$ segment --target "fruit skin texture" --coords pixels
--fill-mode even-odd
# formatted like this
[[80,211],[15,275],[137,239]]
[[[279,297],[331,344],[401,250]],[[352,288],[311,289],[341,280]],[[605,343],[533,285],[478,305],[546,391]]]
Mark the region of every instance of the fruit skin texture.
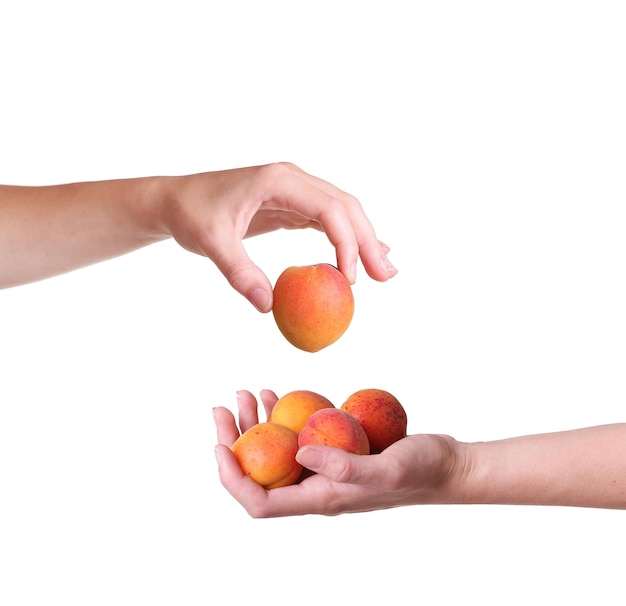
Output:
[[279,330],[290,343],[299,349],[309,352],[317,352],[338,340],[346,331],[352,320],[354,312],[354,298],[350,284],[343,274],[335,266],[325,263],[315,265],[293,266],[286,268],[277,279],[274,290],[273,315]]
[[348,413],[337,408],[328,408],[319,410],[311,415],[303,429],[299,432],[298,441],[300,447],[310,444],[320,444],[339,448],[352,453],[362,455],[370,455],[370,447],[366,433],[357,421]]
[[340,408],[355,418],[363,428],[368,437],[372,454],[379,453],[393,443],[407,436],[407,413],[397,398],[387,391],[379,389],[363,389],[354,393],[344,402]]
[[306,390],[295,390],[284,395],[276,401],[270,415],[269,421],[281,424],[288,427],[298,434],[305,425],[307,420],[312,414],[318,410],[326,408],[335,408],[332,402],[322,395],[312,391]]
[[258,484],[268,489],[294,484],[299,478],[303,467],[296,461],[295,456],[298,450],[298,434],[289,428],[279,424],[268,422],[255,424],[236,439],[231,448],[236,457],[243,472]]

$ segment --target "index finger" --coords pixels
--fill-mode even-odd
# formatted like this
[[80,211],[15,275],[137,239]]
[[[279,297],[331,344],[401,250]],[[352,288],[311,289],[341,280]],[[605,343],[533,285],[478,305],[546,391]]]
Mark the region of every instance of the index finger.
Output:
[[287,170],[280,179],[274,179],[263,206],[277,204],[279,208],[294,211],[319,223],[336,250],[337,266],[351,283],[355,282],[357,261],[359,255],[369,276],[379,281],[384,281],[396,273],[385,256],[388,250],[377,238],[373,227],[366,215],[358,199],[327,182],[311,175],[292,165],[287,165]]

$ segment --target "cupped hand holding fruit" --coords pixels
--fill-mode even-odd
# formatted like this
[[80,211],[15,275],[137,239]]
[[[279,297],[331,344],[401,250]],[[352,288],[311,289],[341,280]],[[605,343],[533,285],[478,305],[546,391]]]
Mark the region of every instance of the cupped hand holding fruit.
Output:
[[[445,435],[411,435],[396,442],[379,454],[365,456],[353,454],[340,449],[317,445],[308,445],[300,449],[297,456],[299,462],[316,473],[308,476],[298,483],[279,488],[266,490],[243,473],[230,447],[242,432],[259,422],[256,398],[251,392],[241,391],[238,395],[238,425],[233,414],[226,407],[216,407],[214,413],[218,438],[216,449],[219,477],[226,490],[255,518],[313,514],[328,515],[375,510],[421,503],[454,502],[464,465],[464,445]],[[272,407],[278,398],[274,392],[265,389],[261,394],[261,401],[267,415],[271,414]]]
[[[231,449],[243,473],[256,483],[267,489],[282,487],[296,483],[300,478],[302,467],[296,457],[299,448],[309,445],[320,445],[333,447],[358,455],[368,455],[372,452],[379,452],[406,435],[407,415],[400,403],[391,393],[377,389],[364,389],[352,394],[339,410],[327,397],[313,391],[301,389],[292,391],[277,399],[272,391],[264,403],[267,415],[267,422],[259,422],[257,413],[248,413],[242,425],[241,435],[234,434]],[[370,445],[370,440],[374,445],[374,451]]]

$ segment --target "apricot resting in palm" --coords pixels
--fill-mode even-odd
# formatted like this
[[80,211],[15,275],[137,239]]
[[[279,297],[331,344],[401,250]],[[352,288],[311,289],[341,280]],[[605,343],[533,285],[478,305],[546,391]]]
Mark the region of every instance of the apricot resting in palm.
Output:
[[308,390],[295,390],[284,395],[277,400],[273,407],[268,420],[284,425],[292,429],[299,434],[301,430],[306,424],[309,417],[318,410],[328,408],[334,408],[332,402],[325,397],[315,392]]
[[298,435],[291,429],[285,426],[269,422],[263,422],[255,425],[244,432],[232,445],[231,449],[235,455],[244,474],[265,488],[269,489],[292,484],[297,481],[302,471],[302,466],[294,459],[298,449]]
[[371,453],[379,453],[393,443],[407,436],[407,418],[406,411],[396,397],[384,390],[378,389],[363,389],[351,394],[340,408],[353,416],[364,429],[370,444]]
[[363,428],[356,419],[346,412],[337,408],[318,410],[309,417],[305,425],[300,432],[298,438],[299,447],[314,444],[318,444],[335,447],[359,455],[370,455],[370,445],[366,434]]

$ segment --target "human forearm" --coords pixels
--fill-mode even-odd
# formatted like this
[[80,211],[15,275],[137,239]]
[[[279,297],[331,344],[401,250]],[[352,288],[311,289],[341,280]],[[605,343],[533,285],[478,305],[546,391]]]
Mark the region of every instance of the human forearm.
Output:
[[155,210],[159,198],[154,196],[158,181],[152,177],[34,187],[0,186],[0,210],[2,217],[0,224],[0,287],[9,287],[49,277],[126,253],[167,237],[159,228]]
[[272,306],[272,287],[266,275],[249,258],[242,243],[243,238],[283,229],[313,228],[324,232],[336,252],[337,266],[351,283],[355,281],[357,261],[360,257],[369,276],[383,282],[397,273],[387,257],[389,248],[378,239],[358,200],[327,182],[308,174],[289,162],[266,165],[180,176],[138,178],[40,187],[0,186],[0,288],[38,280],[123,254],[171,236],[184,248],[211,259],[235,289],[250,300],[260,311],[268,312]]
[[470,503],[522,504],[617,508],[626,508],[626,424],[613,424],[560,432],[517,437],[498,441],[459,445],[463,470],[461,474],[462,480],[458,485],[459,501]]

